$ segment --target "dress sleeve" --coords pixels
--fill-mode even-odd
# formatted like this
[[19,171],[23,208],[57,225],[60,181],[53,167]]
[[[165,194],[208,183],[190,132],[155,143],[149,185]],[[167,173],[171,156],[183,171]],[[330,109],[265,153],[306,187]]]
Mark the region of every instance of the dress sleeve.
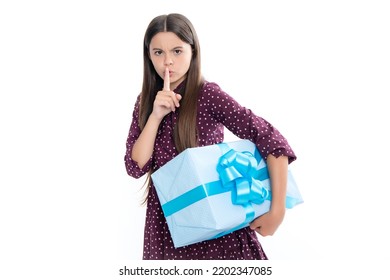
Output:
[[139,125],[139,113],[140,99],[140,95],[139,95],[134,106],[132,120],[129,132],[126,143],[126,152],[124,158],[125,165],[127,173],[132,177],[137,178],[141,177],[145,174],[151,169],[152,161],[152,156],[147,162],[142,169],[138,165],[138,163],[131,158],[132,151],[133,147],[141,132]]
[[256,115],[249,109],[242,106],[234,99],[225,92],[215,83],[206,83],[202,93],[204,98],[207,100],[207,105],[212,115],[217,121],[221,123],[234,134],[241,139],[247,139],[253,142],[257,147],[263,158],[266,159],[269,154],[273,154],[276,158],[283,155],[288,157],[289,164],[297,158],[295,154],[288,143],[286,139],[274,126],[264,119]]

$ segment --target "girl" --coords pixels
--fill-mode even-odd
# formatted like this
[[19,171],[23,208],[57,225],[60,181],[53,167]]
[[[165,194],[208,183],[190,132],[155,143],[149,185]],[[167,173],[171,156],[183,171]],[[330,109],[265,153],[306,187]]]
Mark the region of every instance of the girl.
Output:
[[[185,16],[178,14],[156,16],[150,23],[144,36],[144,73],[142,90],[135,103],[132,121],[126,145],[125,164],[128,174],[136,179],[148,173],[146,202],[147,206],[144,236],[144,248],[143,259],[263,259],[267,257],[257,237],[256,232],[263,236],[272,235],[282,222],[285,214],[285,202],[288,166],[296,157],[285,138],[270,123],[239,104],[219,87],[216,83],[205,81],[201,73],[200,47],[194,27]],[[205,241],[175,249],[153,183],[150,179],[150,174],[173,158],[185,149],[191,147],[210,145],[222,142],[224,126],[241,139],[248,139],[255,143],[262,156],[267,162],[271,184],[272,198],[270,211],[254,220],[250,226],[213,240]]]

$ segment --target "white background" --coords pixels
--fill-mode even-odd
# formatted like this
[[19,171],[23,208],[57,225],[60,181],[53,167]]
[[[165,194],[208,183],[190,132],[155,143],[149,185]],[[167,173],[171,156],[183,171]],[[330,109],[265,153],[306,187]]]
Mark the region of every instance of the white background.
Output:
[[[370,265],[377,261],[389,260],[388,191],[389,185],[389,117],[387,96],[390,92],[390,30],[389,9],[383,1],[208,1],[83,1],[1,1],[0,6],[0,181],[1,253],[7,279],[20,279],[31,275],[59,279],[74,275],[88,275],[120,260],[141,260],[145,209],[140,204],[144,179],[134,180],[127,175],[123,161],[126,139],[136,96],[140,91],[142,80],[142,43],[145,30],[151,19],[160,14],[179,12],[187,16],[195,26],[201,43],[203,72],[207,80],[216,82],[235,99],[272,123],[285,135],[299,158],[291,166],[305,202],[288,212],[282,225],[273,237],[259,237],[269,258],[275,260],[334,262],[363,261]],[[227,134],[226,141],[234,138]]]

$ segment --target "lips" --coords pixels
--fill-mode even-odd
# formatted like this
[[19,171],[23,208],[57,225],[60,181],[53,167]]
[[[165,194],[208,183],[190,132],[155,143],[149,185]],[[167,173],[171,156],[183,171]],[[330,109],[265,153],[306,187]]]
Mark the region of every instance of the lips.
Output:
[[[169,70],[169,75],[172,75],[173,71]],[[163,73],[165,76],[165,72],[166,72],[164,69]]]

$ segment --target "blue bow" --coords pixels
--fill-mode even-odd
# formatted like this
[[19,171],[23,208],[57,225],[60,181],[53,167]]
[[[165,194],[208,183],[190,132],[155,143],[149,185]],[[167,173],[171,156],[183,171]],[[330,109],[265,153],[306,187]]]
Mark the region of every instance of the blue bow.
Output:
[[[220,157],[217,168],[223,188],[231,190],[231,195],[232,203],[236,205],[243,205],[245,212],[245,220],[237,226],[227,231],[219,233],[215,238],[219,237],[244,227],[255,219],[255,211],[251,203],[260,204],[267,200],[271,200],[271,193],[265,188],[259,179],[264,175],[256,170],[258,163],[255,157],[251,153],[246,151],[242,152],[238,152],[232,149],[230,149]],[[226,145],[222,143],[220,147],[223,151],[226,150]]]
[[245,206],[251,203],[261,204],[270,196],[269,191],[263,185],[261,181],[256,178],[257,169],[256,168],[258,164],[256,158],[249,152],[238,152],[232,149],[231,149],[220,157],[217,168],[223,187],[231,190],[232,203],[236,205],[241,205]]

